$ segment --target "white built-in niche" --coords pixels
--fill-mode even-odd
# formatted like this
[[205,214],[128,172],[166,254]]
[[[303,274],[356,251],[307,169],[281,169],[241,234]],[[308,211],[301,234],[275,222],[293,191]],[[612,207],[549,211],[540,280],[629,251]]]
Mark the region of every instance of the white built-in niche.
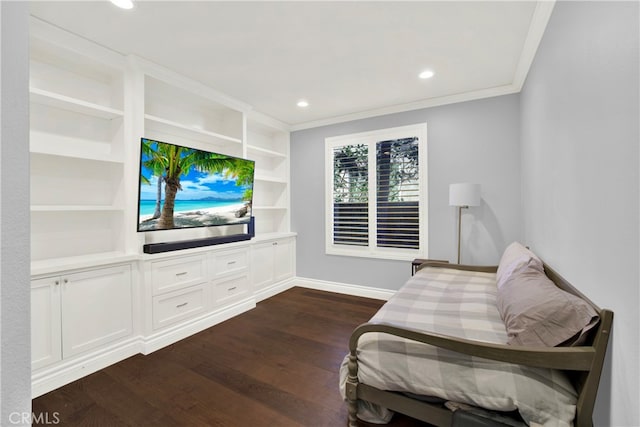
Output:
[[256,113],[249,115],[247,127],[247,158],[254,160],[256,164],[253,206],[256,225],[256,234],[263,235],[274,233],[288,232],[290,228],[289,205],[289,132],[278,123]]
[[126,161],[123,148],[125,123],[123,73],[123,62],[121,56],[82,41],[73,46],[66,45],[67,35],[38,21],[33,21],[30,42],[30,86],[31,250],[33,263],[70,263],[88,257],[111,256],[124,253],[124,165]]

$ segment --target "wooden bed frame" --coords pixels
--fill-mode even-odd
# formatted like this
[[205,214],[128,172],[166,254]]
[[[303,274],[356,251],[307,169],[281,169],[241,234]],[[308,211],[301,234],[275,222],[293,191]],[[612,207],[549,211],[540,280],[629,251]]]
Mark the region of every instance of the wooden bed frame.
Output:
[[[440,405],[413,399],[403,394],[381,390],[358,382],[358,370],[357,347],[359,338],[364,334],[372,332],[381,332],[469,355],[499,361],[529,366],[562,370],[567,372],[578,394],[575,423],[575,427],[593,427],[592,415],[613,319],[613,311],[599,308],[546,264],[544,266],[546,275],[561,289],[579,297],[593,306],[600,316],[599,324],[592,330],[583,346],[538,348],[485,343],[416,330],[406,329],[383,323],[366,323],[357,327],[351,335],[349,345],[348,377],[346,384],[346,394],[349,414],[348,423],[349,427],[357,427],[357,400],[365,400],[429,423],[439,427],[451,426],[454,413]],[[429,266],[487,272],[496,272],[497,266],[471,266],[429,261],[419,265],[418,270]]]

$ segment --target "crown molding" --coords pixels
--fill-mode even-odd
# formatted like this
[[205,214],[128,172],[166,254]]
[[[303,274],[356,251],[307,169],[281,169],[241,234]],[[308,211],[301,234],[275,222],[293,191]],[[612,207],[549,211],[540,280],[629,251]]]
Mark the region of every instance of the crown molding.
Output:
[[555,5],[556,0],[545,0],[537,3],[534,11],[529,29],[517,67],[513,79],[513,84],[520,91],[525,83],[528,72],[532,64]]
[[290,126],[290,131],[295,131],[302,130],[362,119],[391,114],[457,103],[510,94],[519,92],[520,88],[518,88],[513,85],[502,86],[435,98],[431,98],[415,102],[364,111],[335,117],[306,122]]

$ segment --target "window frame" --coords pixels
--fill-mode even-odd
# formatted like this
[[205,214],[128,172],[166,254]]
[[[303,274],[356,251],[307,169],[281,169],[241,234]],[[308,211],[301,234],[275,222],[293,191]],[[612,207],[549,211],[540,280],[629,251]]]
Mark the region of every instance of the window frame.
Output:
[[[349,256],[396,260],[411,260],[415,258],[428,258],[428,189],[427,170],[428,166],[427,147],[427,123],[420,123],[411,125],[362,132],[325,138],[325,254],[330,255]],[[406,138],[414,136],[418,138],[418,167],[419,195],[418,199],[419,213],[419,249],[410,249],[377,247],[377,209],[376,142]],[[333,191],[334,165],[333,152],[335,148],[360,144],[368,144],[368,181],[373,184],[369,185],[368,209],[369,213],[368,224],[368,246],[356,246],[333,244],[334,213]]]

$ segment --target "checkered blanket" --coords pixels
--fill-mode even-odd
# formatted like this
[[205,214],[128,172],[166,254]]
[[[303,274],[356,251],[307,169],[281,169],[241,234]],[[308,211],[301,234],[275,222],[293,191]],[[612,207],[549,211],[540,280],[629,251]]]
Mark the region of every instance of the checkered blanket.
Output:
[[[379,333],[368,333],[360,338],[358,348],[359,381],[382,390],[399,391],[442,398],[448,401],[465,403],[492,410],[512,411],[517,409],[527,423],[537,423],[546,426],[571,426],[575,413],[577,393],[564,374],[557,370],[534,368],[482,359]],[[414,276],[385,304],[371,320],[451,336],[492,343],[507,344],[507,334],[496,305],[495,274],[429,267],[421,270]],[[387,423],[391,416],[390,411],[365,402],[359,402],[359,418],[372,422]],[[340,388],[344,398],[347,373],[347,356],[340,369]]]

